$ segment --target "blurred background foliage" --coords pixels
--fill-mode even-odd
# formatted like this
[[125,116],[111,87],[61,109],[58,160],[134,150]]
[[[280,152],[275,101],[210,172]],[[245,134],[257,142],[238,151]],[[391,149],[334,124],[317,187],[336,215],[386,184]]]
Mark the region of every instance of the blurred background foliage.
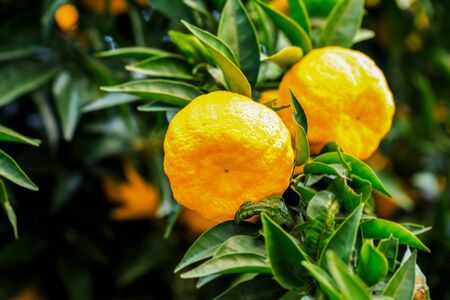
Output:
[[[85,105],[105,96],[97,87],[116,84],[131,79],[123,67],[131,58],[115,59],[95,55],[101,51],[132,46],[142,46],[172,50],[176,49],[167,34],[169,29],[184,31],[180,18],[214,30],[222,1],[154,0],[149,1],[85,0],[70,2],[75,6],[57,11],[68,0],[27,1],[0,0],[0,123],[30,137],[43,140],[38,148],[2,142],[1,147],[12,156],[39,187],[37,193],[7,183],[9,199],[18,219],[19,239],[15,240],[6,213],[0,212],[0,299],[208,299],[217,294],[216,282],[196,290],[193,282],[181,279],[172,271],[195,236],[210,225],[189,212],[183,212],[169,237],[165,238],[169,214],[180,211],[172,200],[166,179],[162,175],[162,142],[167,122],[165,113],[139,113],[131,103],[98,111]],[[373,58],[385,73],[396,100],[397,109],[393,128],[377,152],[369,161],[393,192],[396,204],[384,198],[377,198],[377,209],[380,216],[401,221],[409,221],[434,226],[423,238],[433,254],[419,256],[419,263],[427,276],[431,294],[438,299],[450,299],[446,275],[450,270],[450,192],[449,188],[450,132],[449,98],[450,92],[450,41],[446,35],[450,26],[448,1],[408,0],[367,0],[363,27],[373,30],[376,36],[355,46]]]

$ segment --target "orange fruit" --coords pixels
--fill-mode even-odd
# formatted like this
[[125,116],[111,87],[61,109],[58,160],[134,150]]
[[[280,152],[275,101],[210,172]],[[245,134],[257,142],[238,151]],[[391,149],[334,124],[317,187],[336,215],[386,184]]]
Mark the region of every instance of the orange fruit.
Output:
[[205,218],[197,212],[187,208],[183,208],[183,210],[180,216],[180,222],[186,225],[189,229],[194,235],[199,235],[210,228],[218,224],[220,222],[213,221]]
[[107,198],[120,204],[121,206],[114,208],[111,213],[112,218],[119,221],[127,220],[151,218],[155,215],[159,201],[159,196],[158,189],[141,177],[137,171],[129,164],[125,164],[125,173],[127,181],[125,182],[119,182],[112,178],[103,178],[103,185],[105,194]]
[[[128,11],[128,4],[127,0],[81,0],[82,4],[87,8],[92,11],[98,14],[103,14],[107,12],[113,16],[119,15]],[[142,6],[144,6],[148,3],[144,0],[138,0],[137,3]]]
[[218,222],[231,219],[244,201],[259,201],[274,195],[281,195],[289,185],[293,165],[294,155],[288,130],[274,111],[244,96],[226,91],[216,91],[196,98],[174,116],[169,125],[164,142],[164,168],[170,182],[174,197],[179,203],[197,212],[204,217]]
[[[292,67],[284,76],[279,87],[279,97],[275,106],[284,106],[290,104],[290,95],[289,88],[293,91],[304,110],[308,120],[308,138],[313,155],[319,153],[322,147],[329,142],[333,141],[340,145],[346,153],[361,159],[366,159],[376,150],[381,140],[391,128],[395,107],[392,94],[382,72],[369,57],[358,51],[333,46],[312,50],[299,62]],[[294,134],[294,126],[291,109],[287,108],[278,111],[278,113],[289,129],[292,135]]]
[[61,30],[66,31],[70,31],[74,30],[77,26],[78,24],[79,14],[77,8],[72,4],[66,4],[59,6],[56,11],[54,16],[56,23]]

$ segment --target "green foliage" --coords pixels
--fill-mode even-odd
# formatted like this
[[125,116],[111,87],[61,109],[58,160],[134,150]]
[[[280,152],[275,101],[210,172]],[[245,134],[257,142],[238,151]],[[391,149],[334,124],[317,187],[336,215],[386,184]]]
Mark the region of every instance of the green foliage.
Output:
[[[289,0],[290,12],[280,13],[259,1],[173,0],[151,1],[151,8],[128,0],[130,10],[122,15],[94,14],[79,1],[73,1],[81,14],[76,32],[67,33],[57,29],[52,16],[62,1],[29,2],[5,0],[0,14],[4,21],[0,27],[0,77],[0,138],[3,158],[1,166],[0,201],[6,213],[0,217],[0,298],[9,299],[30,282],[37,285],[51,299],[153,298],[160,299],[211,299],[227,286],[231,287],[216,299],[275,299],[280,298],[327,299],[409,299],[421,291],[429,299],[428,283],[435,294],[445,299],[449,295],[445,276],[431,276],[426,280],[416,263],[417,255],[426,274],[448,274],[449,235],[448,140],[449,46],[446,37],[448,3],[421,1],[406,9],[391,1],[382,1],[378,7],[363,6],[363,1],[341,1]],[[162,169],[162,139],[168,120],[193,98],[205,92],[227,88],[256,98],[265,89],[277,87],[283,73],[315,47],[327,45],[349,46],[361,42],[354,47],[372,56],[385,73],[396,99],[397,110],[393,129],[379,148],[389,160],[382,168],[372,161],[361,162],[330,146],[318,157],[307,158],[307,127],[301,117],[297,127],[302,129],[296,153],[302,153],[303,174],[293,177],[290,189],[267,205],[247,204],[244,214],[257,216],[264,210],[263,225],[224,223],[203,234],[187,253],[177,271],[188,267],[187,276],[198,278],[198,292],[191,280],[181,281],[170,269],[181,256],[190,241],[185,227],[175,223],[182,210],[175,203]],[[121,163],[131,161],[145,178],[159,186],[162,198],[158,216],[169,220],[117,222],[109,218],[112,205],[102,196],[101,181],[106,175],[122,180]],[[407,218],[402,211],[382,218],[394,218],[398,223],[375,217],[375,212],[386,214],[383,207],[389,200],[412,212]],[[421,257],[417,251],[399,261],[406,246],[428,251],[418,234],[434,252]],[[286,265],[300,271],[301,282],[291,281]],[[433,225],[433,229],[404,223],[406,219]],[[431,23],[431,29],[422,28],[424,14]],[[13,241],[9,222],[21,238]],[[293,263],[281,249],[292,252],[297,261]],[[183,27],[181,20],[187,21],[192,32]],[[328,258],[325,268],[320,259],[321,255]],[[367,19],[360,28],[364,11]],[[9,180],[30,190],[12,185]],[[101,92],[97,86],[109,86]]]

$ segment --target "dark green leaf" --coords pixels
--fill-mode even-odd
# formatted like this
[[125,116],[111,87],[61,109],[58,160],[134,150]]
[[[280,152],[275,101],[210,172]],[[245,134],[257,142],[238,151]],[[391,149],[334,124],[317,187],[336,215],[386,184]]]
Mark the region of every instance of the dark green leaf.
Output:
[[250,97],[251,97],[251,88],[250,84],[245,76],[239,68],[239,63],[232,51],[223,41],[206,31],[200,29],[190,24],[183,22],[184,25],[188,28],[190,32],[196,36],[203,45],[209,52],[214,61],[219,66],[223,73],[225,80],[231,91]]
[[326,266],[325,257],[325,253],[331,250],[347,265],[350,263],[350,258],[355,244],[357,232],[359,224],[361,218],[364,205],[362,204],[352,212],[342,223],[330,239],[328,243],[324,248],[321,255],[319,261],[320,266],[322,267]]
[[231,237],[224,243],[220,247],[214,254],[215,258],[220,256],[225,255],[236,253],[243,253],[254,254],[258,255],[265,256],[265,246],[263,240],[257,237],[246,235],[237,235],[232,237]]
[[244,6],[240,0],[228,0],[222,11],[218,31],[218,37],[228,45],[234,52],[237,56],[241,70],[247,78],[251,86],[255,86],[258,77],[260,62],[260,47],[256,32],[251,20]]
[[192,73],[192,69],[190,65],[182,59],[172,57],[168,56],[158,56],[156,57],[152,57],[134,64],[128,65],[126,66],[126,70],[135,72],[140,73],[154,77],[168,78],[175,79],[194,80],[195,78]]
[[23,143],[28,144],[34,146],[39,146],[41,142],[40,140],[34,139],[29,138],[11,129],[4,126],[0,125],[0,140],[5,141]]
[[348,174],[344,174],[346,173],[346,169],[344,169],[341,165],[335,164],[327,164],[315,161],[312,161],[305,164],[303,171],[304,174],[325,174],[335,176],[344,177]]
[[335,220],[335,216],[339,211],[340,206],[334,194],[328,191],[319,191],[308,203],[306,214],[308,218],[308,226],[305,233],[304,245],[307,252],[311,257],[317,258],[317,256],[321,254],[323,247],[326,245],[334,230]]
[[257,0],[256,2],[264,11],[276,26],[285,34],[292,44],[292,45],[301,47],[305,53],[312,49],[311,41],[308,35],[302,27],[298,25],[295,21],[283,14],[275,10],[266,4],[261,1]]
[[295,95],[292,90],[290,90],[291,103],[291,107],[293,112],[294,121],[295,120],[304,130],[306,134],[308,131],[308,124],[306,115],[299,101]]
[[293,222],[292,217],[285,203],[283,198],[279,196],[272,196],[267,198],[260,201],[253,202],[249,201],[244,202],[236,213],[234,219],[236,223],[246,220],[254,216],[260,216],[263,212],[268,215],[279,224],[291,226]]
[[82,107],[82,112],[85,113],[104,109],[120,105],[134,102],[140,100],[139,97],[123,93],[109,93],[98,99],[93,101]]
[[180,107],[166,104],[155,102],[157,101],[153,101],[148,103],[138,106],[137,109],[137,110],[147,112],[167,111],[171,111],[176,112],[180,110]]
[[265,214],[261,215],[266,246],[266,252],[270,262],[275,278],[282,287],[289,289],[299,289],[305,285],[306,275],[305,269],[301,263],[304,260],[310,260],[305,252],[301,249],[296,240]]
[[24,63],[8,65],[7,67],[0,69],[0,78],[2,78],[2,83],[0,86],[0,107],[5,105],[21,96],[34,90],[46,83],[56,75],[58,69],[47,65],[29,62],[31,63]]
[[4,180],[0,180],[0,203],[3,207],[10,223],[13,229],[14,235],[17,240],[18,238],[18,234],[17,221],[15,213],[9,201],[7,192],[6,187],[3,181]]
[[302,263],[304,267],[308,270],[311,276],[317,281],[318,281],[321,288],[330,299],[331,300],[340,300],[341,298],[340,292],[337,289],[336,284],[327,272],[319,267],[312,263],[307,261],[303,261]]
[[336,283],[345,300],[350,300],[354,299],[363,300],[371,300],[371,294],[368,288],[360,278],[352,272],[344,262],[334,252],[328,251],[326,257],[330,272]]
[[278,299],[286,292],[276,281],[271,278],[256,278],[256,279],[245,281],[227,290],[223,293],[213,299],[216,300],[236,300],[240,299],[253,300],[269,300]]
[[360,28],[364,11],[364,0],[342,0],[336,4],[328,17],[325,25],[320,34],[318,43],[320,47],[323,47],[332,45],[346,47],[348,48],[352,46],[354,38]]
[[169,31],[169,35],[177,47],[183,55],[186,60],[193,65],[206,62],[211,64],[213,61],[208,52],[195,36],[188,34],[183,33],[176,31]]
[[391,297],[394,299],[412,299],[414,292],[416,280],[416,263],[417,251],[414,251],[412,255],[406,260],[394,274],[389,281],[383,291],[382,295]]
[[58,76],[53,85],[53,92],[59,117],[62,125],[64,139],[69,142],[72,138],[79,120],[81,112],[81,104],[84,99],[87,88],[87,81],[85,78],[79,79],[72,78],[69,73],[63,72]]
[[342,206],[348,211],[352,211],[362,203],[362,195],[357,193],[349,186],[346,178],[338,177],[330,184],[329,188],[340,198],[342,202]]
[[254,273],[271,274],[271,269],[265,257],[259,255],[244,253],[232,253],[234,254],[229,254],[210,259],[199,266],[187,272],[181,274],[181,278],[197,278],[212,275],[221,274],[244,273]]
[[4,151],[0,150],[0,176],[5,178],[18,185],[37,192],[38,188],[28,177],[14,160],[7,154]]
[[175,269],[176,272],[194,263],[212,256],[223,243],[231,237],[237,235],[252,234],[256,234],[257,229],[253,224],[244,222],[237,225],[233,221],[228,221],[215,226],[202,234],[192,245],[188,250],[178,265]]
[[179,106],[184,106],[190,102],[194,98],[202,94],[202,92],[194,86],[185,83],[174,81],[159,79],[151,79],[145,80],[133,81],[119,85],[108,87],[101,87],[102,90],[110,92],[126,93],[134,95],[143,99],[162,102],[167,104]]
[[185,20],[189,22],[193,22],[194,20],[193,11],[190,7],[185,4],[183,0],[173,0],[169,1],[165,0],[152,0],[151,5],[155,7],[157,10],[170,19],[174,22],[180,22],[180,20]]
[[364,281],[368,286],[372,286],[385,277],[388,271],[388,262],[385,256],[378,249],[374,247],[370,241],[365,241],[362,247],[359,255],[358,264],[356,271],[357,273]]
[[[349,155],[342,153],[343,158],[350,164],[352,170],[352,174],[357,176],[370,182],[373,188],[379,191],[389,197],[391,196],[380,180],[374,172],[368,165],[361,161]],[[314,161],[322,162],[329,164],[342,164],[341,158],[339,156],[338,152],[329,152],[320,155],[315,158]]]
[[398,254],[399,240],[391,235],[390,237],[386,239],[382,239],[379,243],[377,247],[380,252],[384,254],[384,255],[387,259],[389,267],[389,271],[393,272],[395,270],[397,258]]
[[8,61],[10,60],[22,58],[36,54],[40,52],[45,52],[47,49],[34,45],[22,45],[18,46],[14,45],[13,47],[4,47],[0,48],[0,61]]
[[307,137],[307,133],[308,127],[306,115],[304,111],[299,102],[291,90],[290,89],[291,105],[294,122],[295,130],[295,165],[300,166],[304,164],[309,158],[310,153],[309,149],[309,145]]
[[158,49],[154,48],[142,47],[126,47],[97,53],[96,55],[100,57],[117,57],[121,58],[132,59],[143,60],[151,57],[165,55],[163,56],[171,55],[171,53]]
[[361,223],[361,228],[364,238],[371,239],[382,239],[389,238],[391,235],[398,239],[400,243],[408,245],[427,252],[431,251],[411,232],[401,225],[394,222],[382,219],[371,219]]
[[289,6],[292,16],[292,17],[304,30],[308,35],[309,36],[311,36],[311,26],[309,16],[303,0],[288,0]]
[[310,187],[306,186],[305,185],[302,181],[298,181],[296,185],[295,186],[295,191],[299,193],[301,195],[302,199],[303,202],[307,204],[317,192],[317,191]]

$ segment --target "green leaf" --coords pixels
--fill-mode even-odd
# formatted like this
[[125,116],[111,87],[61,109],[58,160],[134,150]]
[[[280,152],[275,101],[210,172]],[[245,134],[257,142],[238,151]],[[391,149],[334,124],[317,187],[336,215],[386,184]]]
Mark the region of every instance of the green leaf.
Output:
[[212,59],[208,52],[205,48],[195,36],[176,31],[171,30],[168,34],[179,50],[183,55],[184,58],[188,60],[188,62],[194,65],[205,62],[212,63]]
[[14,44],[13,46],[9,46],[3,47],[0,48],[0,61],[7,61],[26,57],[40,53],[40,52],[44,53],[48,50],[47,49],[34,45],[30,44],[24,45],[18,45]]
[[254,254],[264,256],[266,255],[265,250],[265,246],[263,240],[257,237],[246,235],[237,235],[229,238],[226,242],[222,244],[219,248],[214,254],[215,258],[225,255],[239,253],[243,253]]
[[404,189],[401,184],[398,183],[394,175],[391,175],[385,172],[379,171],[375,172],[385,186],[390,192],[392,196],[390,200],[384,199],[381,201],[390,201],[394,203],[403,209],[409,212],[414,208],[414,202]]
[[293,46],[297,46],[303,49],[304,53],[309,52],[312,48],[311,41],[304,29],[300,26],[293,20],[285,15],[275,10],[268,5],[259,0],[255,1],[265,12],[272,21],[287,37]]
[[178,265],[175,269],[176,272],[194,263],[212,256],[223,243],[231,237],[237,235],[251,234],[252,235],[257,233],[257,229],[254,224],[243,222],[238,225],[231,221],[228,221],[215,226],[203,233],[192,245],[187,251]]
[[319,260],[319,264],[322,268],[326,266],[325,253],[331,250],[347,265],[350,263],[350,258],[355,244],[359,223],[361,218],[364,205],[362,204],[352,212],[342,223],[335,232],[330,239],[328,243],[324,248],[322,252],[321,256]]
[[419,235],[429,231],[433,228],[431,227],[426,227],[420,224],[410,223],[399,223],[415,235]]
[[304,129],[305,133],[309,132],[308,131],[308,124],[306,115],[300,103],[295,95],[291,89],[290,88],[291,106],[291,107],[293,111],[293,116],[295,121]]
[[253,300],[269,300],[278,299],[286,292],[276,281],[271,278],[256,278],[256,279],[245,281],[227,290],[218,296],[213,299],[216,300],[236,300],[240,299]]
[[28,144],[34,146],[38,146],[40,145],[41,141],[37,139],[32,139],[25,136],[11,129],[4,126],[0,125],[0,140],[4,141],[21,143]]
[[18,185],[37,192],[38,188],[28,177],[14,160],[7,154],[2,150],[0,150],[0,176],[5,178]]
[[303,261],[309,259],[306,253],[301,249],[296,240],[285,231],[276,223],[265,214],[262,214],[261,216],[266,246],[266,251],[275,278],[281,286],[287,289],[299,289],[305,285],[306,275],[305,269],[301,263]]
[[[351,165],[352,173],[357,176],[368,181],[372,184],[372,187],[387,196],[391,197],[389,193],[384,186],[373,170],[366,164],[358,159],[346,154],[342,153],[342,155],[346,162]],[[339,156],[338,152],[329,152],[320,155],[315,158],[314,161],[322,162],[328,164],[342,164],[341,158]]]
[[400,243],[408,245],[427,252],[431,251],[411,232],[401,225],[394,222],[382,219],[374,218],[361,223],[361,228],[364,238],[371,239],[382,239],[389,238],[391,235],[398,239]]
[[330,272],[336,283],[345,300],[350,300],[355,299],[362,300],[371,300],[371,294],[368,288],[360,278],[352,272],[342,260],[334,252],[328,251],[327,254],[327,261],[329,268]]
[[391,297],[394,299],[412,299],[414,292],[416,280],[416,263],[417,251],[414,251],[410,257],[404,262],[394,274],[389,281],[383,291],[382,295]]
[[58,69],[50,66],[37,63],[28,62],[24,63],[11,64],[0,69],[0,78],[2,78],[2,83],[0,86],[0,107],[5,105],[25,94],[30,92],[45,84],[56,75]]
[[47,138],[47,143],[49,147],[51,154],[54,154],[58,145],[60,138],[59,128],[55,114],[50,103],[49,91],[45,90],[38,90],[31,94],[32,99],[36,107],[40,117],[43,123],[45,134]]
[[70,74],[66,72],[62,72],[54,82],[53,87],[53,92],[60,121],[62,126],[64,139],[69,142],[72,138],[79,120],[81,112],[81,104],[84,99],[88,83],[86,78],[78,79],[72,78]]
[[260,62],[260,47],[254,26],[244,6],[240,0],[228,0],[225,5],[222,11],[218,31],[218,37],[228,45],[234,52],[237,56],[241,70],[248,80],[251,86],[255,86],[258,77]]
[[293,224],[292,216],[290,214],[289,210],[286,205],[283,198],[280,196],[272,196],[257,202],[245,201],[239,208],[235,215],[235,222],[238,223],[242,221],[250,218],[254,216],[260,216],[263,212],[267,214],[274,220],[279,224],[290,226]]
[[93,101],[82,107],[82,112],[85,113],[89,112],[96,111],[124,104],[135,102],[141,99],[139,97],[123,93],[109,93],[96,100]]
[[254,273],[271,274],[271,269],[264,256],[245,253],[232,253],[234,254],[229,254],[210,259],[199,266],[187,272],[180,274],[181,278],[196,278],[213,275],[220,274],[245,273]]
[[125,47],[122,48],[106,51],[96,53],[96,56],[101,57],[116,57],[128,59],[134,59],[141,60],[146,59],[151,57],[164,55],[165,56],[172,54],[169,52],[154,48],[142,47]]
[[306,115],[301,105],[295,96],[292,90],[290,90],[291,104],[292,112],[294,121],[295,131],[295,165],[300,166],[304,164],[309,158],[310,153],[309,149],[309,145],[308,141],[307,136],[308,125]]
[[4,180],[0,180],[0,203],[3,207],[10,223],[13,229],[14,235],[16,239],[18,239],[18,235],[17,220],[15,213],[9,201],[7,192],[6,187],[3,181]]
[[194,20],[193,10],[185,4],[183,0],[173,0],[169,1],[165,0],[152,0],[151,5],[155,7],[157,11],[158,11],[170,19],[174,22],[178,22],[181,20],[186,20],[189,22],[193,22]]
[[289,6],[292,16],[292,17],[303,29],[308,35],[309,36],[311,36],[311,25],[309,17],[308,12],[305,5],[303,0],[288,0]]
[[336,4],[328,17],[324,28],[321,30],[318,43],[319,47],[323,47],[332,45],[346,47],[348,48],[352,46],[354,38],[361,26],[364,9],[364,0],[342,0]]
[[339,211],[340,207],[335,195],[328,191],[319,191],[309,202],[307,207],[306,212],[307,217],[312,219],[324,216],[327,220],[334,219],[334,217]]
[[374,37],[375,37],[375,32],[369,29],[362,28],[358,30],[353,39],[353,44],[354,44],[371,39]]
[[176,106],[159,103],[157,101],[153,101],[139,106],[137,108],[138,111],[151,112],[158,112],[163,111],[168,112],[166,111],[176,112],[180,110],[180,107]]
[[373,246],[371,242],[366,240],[363,245],[360,252],[356,272],[364,281],[368,286],[373,286],[386,276],[388,271],[388,262],[385,256],[378,249]]
[[310,256],[315,258],[320,255],[324,247],[333,233],[335,222],[335,216],[339,211],[340,206],[334,194],[328,191],[319,191],[308,203],[306,211],[306,215],[308,218],[308,226],[305,233],[304,243],[306,251]]
[[342,206],[348,211],[352,211],[358,207],[362,202],[362,195],[357,193],[349,186],[346,178],[338,177],[330,184],[329,188],[340,198],[342,202]]
[[391,235],[389,238],[381,240],[378,245],[377,248],[387,259],[389,267],[389,271],[392,272],[395,270],[398,253],[399,244],[399,240]]
[[347,170],[340,165],[334,164],[327,164],[320,162],[315,161],[311,161],[306,164],[305,165],[303,171],[304,174],[324,174],[341,177],[344,177],[348,174],[345,174]]
[[287,68],[299,61],[302,57],[303,56],[303,52],[302,48],[295,46],[289,46],[291,47],[287,47],[272,55],[263,59],[263,61],[270,61],[275,63],[281,67],[283,68]]
[[251,98],[251,88],[250,84],[245,76],[239,68],[239,64],[231,49],[221,40],[208,32],[200,29],[186,22],[182,21],[191,33],[194,34],[208,51],[215,62],[221,69],[226,82],[232,92],[244,95]]
[[305,185],[302,181],[298,181],[296,185],[295,186],[295,191],[300,194],[301,197],[303,202],[307,204],[317,192],[317,191],[310,187],[306,186]]
[[340,292],[337,289],[336,284],[327,272],[323,269],[308,261],[303,261],[302,263],[304,267],[308,270],[311,276],[317,281],[318,281],[321,288],[326,295],[332,300],[340,300],[341,298]]
[[196,80],[192,73],[192,67],[182,59],[168,56],[158,56],[156,57],[152,57],[134,64],[128,65],[125,68],[129,71],[140,73],[154,77],[178,79],[191,80]]
[[175,81],[159,79],[151,79],[145,80],[133,81],[115,86],[105,87],[101,87],[102,90],[110,92],[126,93],[134,95],[143,99],[162,102],[167,104],[179,106],[184,106],[190,102],[194,98],[202,94],[200,90],[194,86],[189,84]]

